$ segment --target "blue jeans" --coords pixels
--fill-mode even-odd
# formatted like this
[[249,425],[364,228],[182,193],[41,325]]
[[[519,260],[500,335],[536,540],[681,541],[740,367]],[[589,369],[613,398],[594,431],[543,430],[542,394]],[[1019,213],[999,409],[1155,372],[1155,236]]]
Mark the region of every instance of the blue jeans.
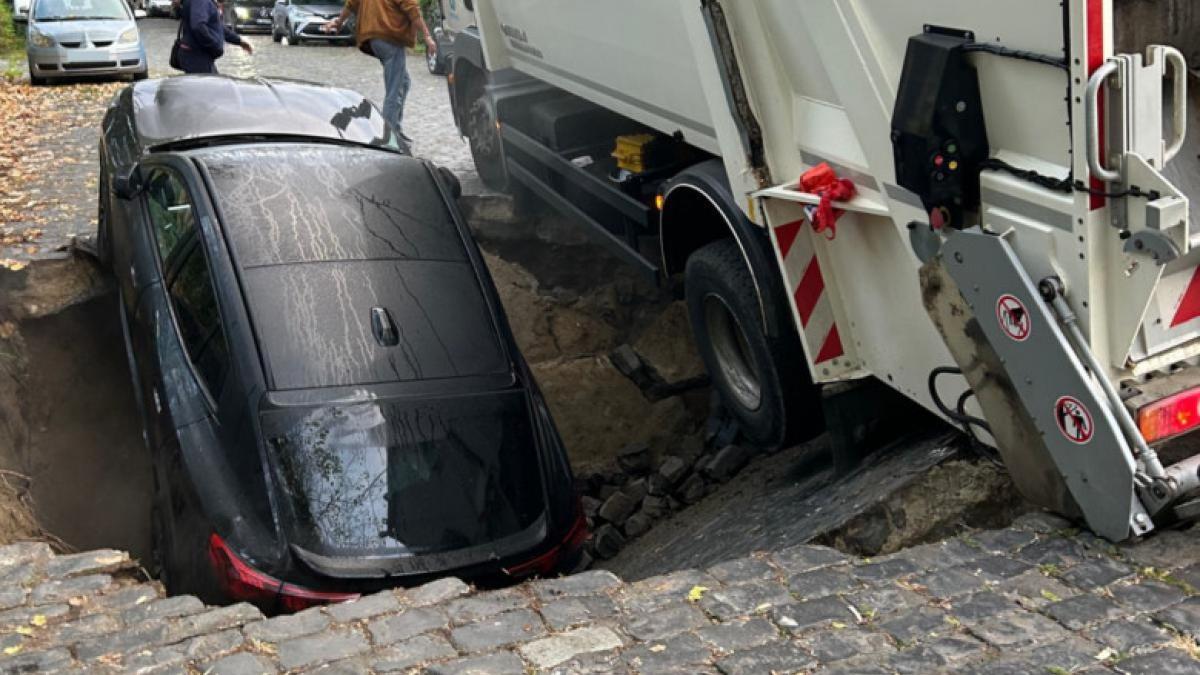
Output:
[[383,67],[385,92],[382,113],[385,119],[397,132],[401,134],[404,103],[410,87],[410,78],[406,68],[406,51],[405,46],[374,37],[370,42],[371,51],[380,61]]

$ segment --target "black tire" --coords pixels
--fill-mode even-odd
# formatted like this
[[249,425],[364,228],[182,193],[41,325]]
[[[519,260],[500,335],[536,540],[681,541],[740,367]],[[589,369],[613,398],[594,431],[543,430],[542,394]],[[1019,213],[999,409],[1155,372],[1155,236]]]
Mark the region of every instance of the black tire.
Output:
[[442,50],[438,49],[431,55],[427,50],[425,59],[427,67],[430,74],[435,75],[447,75],[447,66],[445,61],[442,56]]
[[[765,335],[754,278],[736,242],[730,238],[709,243],[695,252],[686,261],[685,290],[690,321],[699,351],[725,406],[739,422],[742,433],[753,444],[771,451],[811,436],[824,427],[817,391],[812,383],[799,339],[793,330],[791,315],[778,317],[785,334],[772,340]],[[764,304],[767,311],[776,311],[788,305],[773,300],[769,294]]]
[[148,70],[143,70],[138,72],[134,73],[133,77],[133,81],[142,81],[148,79]]
[[466,87],[466,121],[464,129],[475,166],[482,182],[491,189],[503,192],[507,190],[509,182],[504,160],[502,144],[496,122],[495,104],[486,93],[481,78],[477,78]]
[[33,86],[43,86],[47,84],[47,79],[43,77],[38,77],[33,74],[34,71],[32,63],[29,63],[28,66],[30,74],[30,84]]
[[283,35],[279,32],[272,25],[271,36],[274,43],[281,43]]

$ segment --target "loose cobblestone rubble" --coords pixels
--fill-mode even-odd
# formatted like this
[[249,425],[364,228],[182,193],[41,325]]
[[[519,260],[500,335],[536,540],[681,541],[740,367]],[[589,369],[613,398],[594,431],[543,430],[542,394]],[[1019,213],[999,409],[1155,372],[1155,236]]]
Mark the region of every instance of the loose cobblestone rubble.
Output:
[[351,603],[269,618],[247,604],[208,608],[192,597],[164,598],[158,584],[145,581],[128,554],[109,550],[55,556],[46,544],[24,543],[0,547],[0,672],[54,671],[245,674],[282,672],[573,673],[1105,673],[1157,674],[1200,673],[1200,535],[1200,531],[1162,532],[1137,545],[1115,546],[1072,528],[1054,516],[1030,513],[1005,530],[977,532],[875,559],[852,558],[827,547],[799,546],[724,562],[704,570],[683,570],[629,584],[601,570],[479,593],[456,579],[443,579],[417,588],[383,592]]

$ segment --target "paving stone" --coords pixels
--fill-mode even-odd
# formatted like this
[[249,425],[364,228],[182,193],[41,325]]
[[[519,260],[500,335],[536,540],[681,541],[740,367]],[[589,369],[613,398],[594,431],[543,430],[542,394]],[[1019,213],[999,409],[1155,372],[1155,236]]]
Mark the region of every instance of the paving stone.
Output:
[[329,617],[322,612],[320,608],[312,608],[290,615],[282,615],[244,626],[243,631],[247,638],[267,643],[277,643],[322,631],[330,625],[331,621]]
[[653,519],[639,511],[631,516],[625,523],[622,529],[625,536],[629,539],[636,538],[649,531],[653,525]]
[[920,571],[918,567],[910,561],[902,559],[894,559],[882,562],[860,565],[851,568],[851,573],[857,578],[868,583],[890,582]]
[[939,637],[953,632],[953,624],[947,621],[948,613],[929,607],[922,607],[908,612],[903,612],[879,622],[879,628],[890,635],[899,642],[903,644],[911,644]]
[[1165,609],[1184,600],[1187,596],[1181,589],[1158,581],[1143,580],[1139,583],[1127,585],[1114,585],[1110,589],[1113,599],[1118,603],[1136,612],[1153,612]]
[[848,568],[843,566],[822,568],[791,576],[788,580],[789,589],[796,598],[801,600],[857,591],[864,588],[864,584],[856,578],[850,575]]
[[1057,515],[1041,511],[1019,515],[1010,526],[1014,529],[1025,530],[1041,534],[1045,534],[1057,532],[1073,527],[1070,521]]
[[959,596],[975,593],[987,588],[985,580],[969,568],[962,566],[957,566],[946,569],[935,571],[917,576],[912,579],[913,583],[922,588],[931,596],[938,599],[949,599]]
[[625,545],[627,541],[623,534],[613,524],[604,524],[594,530],[592,540],[592,547],[596,556],[601,559],[606,560],[615,557]]
[[1153,618],[1157,621],[1171,627],[1178,632],[1188,635],[1195,639],[1200,640],[1200,595],[1188,599],[1172,607],[1154,614]]
[[533,582],[532,587],[538,598],[544,602],[563,597],[590,595],[602,593],[621,587],[622,581],[614,574],[606,570],[590,570],[579,574],[555,579],[540,580]]
[[499,614],[479,622],[462,626],[451,630],[451,642],[463,652],[472,653],[529,641],[546,635],[546,629],[540,617],[533,611],[522,609]]
[[1117,672],[1133,675],[1195,675],[1200,672],[1200,663],[1181,650],[1167,648],[1122,660],[1114,666]]
[[481,593],[451,601],[446,607],[446,611],[452,623],[456,625],[468,623],[480,620],[508,610],[526,607],[529,603],[529,598],[517,589],[504,589],[504,590]]
[[1049,618],[1030,612],[1019,611],[985,619],[981,621],[968,623],[972,633],[999,649],[1021,648],[1037,644],[1051,643],[1067,639],[1071,634]]
[[583,495],[581,498],[581,502],[585,516],[590,520],[594,520],[598,514],[599,508],[603,502],[596,498],[589,495]]
[[4,570],[25,564],[41,564],[55,556],[49,545],[44,542],[20,542],[16,543],[0,546],[0,570]]
[[670,502],[666,497],[656,496],[652,494],[643,500],[641,509],[639,513],[655,522],[668,516],[671,512]]
[[962,662],[985,652],[989,647],[979,639],[960,633],[943,636],[930,640],[923,645],[940,656],[948,663],[955,663]]
[[276,673],[278,669],[269,659],[262,655],[245,652],[240,652],[221,658],[203,667],[201,671],[207,675],[265,675],[269,673]]
[[547,603],[542,606],[540,612],[547,625],[554,631],[562,631],[579,625],[614,616],[617,612],[617,607],[613,600],[605,596],[581,596],[564,598]]
[[1027,657],[1036,662],[1040,663],[1046,670],[1055,669],[1071,672],[1096,663],[1096,656],[1104,651],[1105,647],[1077,636],[1071,636],[1066,639],[1034,648],[1027,653]]
[[68,602],[73,598],[83,597],[96,594],[112,585],[112,577],[105,574],[98,574],[70,578],[49,580],[35,587],[30,596],[30,602],[36,605],[63,602]]
[[222,630],[261,620],[264,616],[257,608],[246,603],[240,603],[233,605],[211,609],[204,612],[170,619],[167,623],[169,641],[175,641],[198,635]]
[[975,574],[988,583],[1000,583],[1027,571],[1032,567],[1029,563],[1000,555],[980,558],[965,566],[974,570]]
[[370,646],[364,636],[356,631],[341,631],[297,638],[280,644],[278,650],[279,662],[283,668],[289,670],[314,666],[361,654],[369,650]]
[[950,613],[957,618],[965,620],[976,620],[1019,609],[1014,601],[998,593],[991,591],[984,591],[973,595],[960,597],[953,601],[949,609]]
[[993,660],[967,664],[951,670],[956,675],[1030,675],[1036,673],[1047,673],[1046,669],[1040,664],[1023,656],[1002,656]]
[[108,655],[121,655],[137,650],[148,649],[168,641],[168,627],[164,622],[150,623],[125,631],[79,641],[72,648],[77,658],[82,662],[91,662]]
[[645,497],[649,494],[648,481],[644,478],[638,478],[627,483],[621,490],[622,493],[637,504],[640,504]]
[[462,659],[440,664],[432,664],[426,667],[425,671],[426,675],[525,675],[526,669],[520,658],[511,652],[503,651],[490,654]]
[[773,581],[765,581],[754,584],[723,587],[711,590],[701,598],[700,605],[708,614],[722,621],[763,611],[770,608],[791,604],[794,600],[784,585]]
[[623,492],[619,491],[612,495],[603,503],[598,512],[598,516],[606,521],[615,525],[621,525],[637,508],[638,502]]
[[869,654],[857,658],[853,658],[838,662],[815,671],[821,675],[895,675],[894,671],[886,669],[876,663],[878,656]]
[[19,586],[13,586],[5,588],[0,588],[0,610],[8,609],[19,606],[24,604],[28,598],[29,594],[29,589]]
[[551,675],[609,675],[613,673],[625,673],[633,675],[633,670],[623,664],[621,653],[617,650],[612,650],[607,652],[598,652],[581,654],[547,671]]
[[151,584],[138,584],[136,585],[128,586],[112,592],[96,596],[91,604],[93,610],[125,610],[137,606],[144,605],[159,598],[161,593],[156,586]]
[[815,627],[828,627],[835,623],[853,625],[857,620],[840,598],[831,597],[775,607],[770,613],[773,622],[785,631],[794,635],[803,633]]
[[632,613],[644,613],[685,602],[692,588],[699,587],[711,590],[720,588],[721,584],[711,576],[694,569],[685,569],[649,578],[635,582],[622,589],[619,595],[620,603],[625,610]]
[[94,614],[85,616],[73,621],[59,625],[54,635],[55,640],[65,644],[69,644],[77,641],[120,630],[124,626],[117,615],[110,614]]
[[739,472],[750,460],[751,456],[749,451],[738,445],[729,445],[720,450],[704,465],[702,470],[706,476],[717,482],[726,482]]
[[1122,546],[1122,553],[1135,564],[1140,567],[1150,567],[1167,570],[1177,568],[1200,559],[1200,532],[1194,526],[1187,531],[1169,530],[1157,530],[1153,535],[1131,545]]
[[875,558],[875,562],[882,562],[894,560],[904,560],[910,562],[919,569],[929,571],[943,569],[970,562],[986,555],[982,549],[968,544],[960,537],[947,540],[920,545],[901,550],[891,554]]
[[1055,566],[1065,569],[1081,562],[1087,557],[1087,552],[1075,540],[1058,537],[1054,537],[1047,539],[1040,539],[1024,547],[1015,554],[1015,558],[1036,565]]
[[1007,529],[994,530],[972,533],[969,537],[980,549],[995,554],[1012,554],[1037,540],[1036,532],[1014,528],[1005,528]]
[[22,653],[6,656],[0,656],[0,672],[9,673],[44,672],[56,670],[70,665],[72,661],[70,652],[62,648],[53,648],[45,651]]
[[779,630],[766,619],[759,617],[749,619],[737,620],[726,623],[707,626],[699,629],[696,634],[705,642],[723,653],[729,653],[758,646],[780,638]]
[[29,624],[34,617],[41,617],[41,620],[51,621],[71,613],[71,606],[64,604],[33,607],[20,607],[0,612],[0,627],[19,626]]
[[706,570],[708,574],[726,584],[733,585],[764,580],[774,580],[777,576],[774,568],[764,559],[752,557],[747,557],[728,561],[712,566]]
[[122,612],[121,617],[124,622],[129,625],[134,625],[149,621],[154,621],[189,615],[204,611],[205,607],[201,601],[193,596],[176,596],[152,600],[129,608]]
[[68,555],[61,555],[47,561],[43,569],[46,576],[52,579],[91,574],[110,573],[123,569],[131,568],[133,564],[128,553],[110,549],[102,549]]
[[132,672],[147,672],[153,670],[157,671],[171,665],[181,665],[185,662],[199,658],[218,656],[232,652],[244,643],[243,637],[238,630],[228,630],[200,636],[172,644],[138,652],[127,656],[123,664],[124,668]]
[[1131,576],[1134,572],[1133,568],[1110,558],[1105,557],[1086,560],[1063,572],[1060,577],[1065,583],[1085,591],[1089,591],[1103,587],[1117,581]]
[[800,545],[787,548],[780,551],[771,553],[769,557],[774,563],[791,574],[799,574],[830,566],[847,564],[850,559],[847,555],[830,547],[807,545]]
[[441,609],[432,607],[410,609],[395,615],[381,617],[373,620],[367,625],[367,629],[376,645],[385,645],[408,639],[419,634],[446,627],[449,622],[447,617]]
[[912,675],[928,673],[939,669],[947,664],[946,660],[940,653],[925,645],[917,645],[890,653],[883,657],[879,663],[887,670],[902,675]]
[[735,653],[718,660],[717,665],[721,672],[730,675],[771,673],[775,675],[804,672],[811,669],[817,665],[816,660],[795,643],[784,641],[777,641],[758,647]]
[[910,610],[926,603],[926,599],[916,593],[898,586],[876,586],[848,594],[842,595],[843,600],[866,618],[880,617],[902,611]]
[[633,638],[641,641],[662,640],[681,632],[696,629],[709,625],[709,621],[698,607],[690,604],[682,604],[626,618],[623,623],[624,630]]
[[678,487],[675,494],[683,504],[695,504],[707,494],[707,485],[704,480],[699,474],[693,473]]
[[620,637],[610,628],[601,626],[592,626],[577,629],[521,645],[518,650],[524,659],[539,668],[549,668],[584,653],[609,651],[621,647],[623,643]]
[[817,659],[823,663],[830,663],[862,655],[886,653],[896,650],[891,641],[885,634],[851,627],[839,630],[833,630],[815,633],[803,639],[802,642],[807,645]]
[[11,585],[22,585],[27,586],[37,580],[42,578],[41,569],[42,563],[22,563],[10,567],[4,568],[0,575],[0,584]]
[[421,635],[389,646],[373,654],[370,660],[370,668],[376,672],[384,672],[403,671],[426,662],[456,657],[458,653],[446,639],[438,635]]
[[683,673],[700,672],[707,667],[711,667],[713,660],[712,650],[693,633],[684,633],[665,640],[650,641],[630,647],[623,652],[621,656],[626,666],[639,673]]
[[457,578],[447,577],[410,589],[403,591],[401,597],[405,605],[411,607],[422,607],[442,603],[469,593],[470,589],[466,584]]
[[649,446],[641,442],[628,445],[617,451],[617,463],[623,471],[631,474],[642,475],[649,473],[652,467],[652,459]]
[[1015,594],[1023,606],[1034,608],[1042,607],[1081,594],[1079,590],[1067,586],[1053,577],[1047,576],[1037,569],[1031,569],[1000,584],[995,588],[1002,592]]
[[1146,619],[1130,619],[1107,622],[1083,631],[1084,635],[1094,641],[1112,648],[1121,653],[1139,653],[1158,647],[1172,640],[1173,636],[1169,633]]
[[333,620],[342,623],[365,619],[382,614],[399,610],[402,606],[395,594],[389,590],[361,598],[353,602],[340,603],[327,606],[325,610]]
[[1091,594],[1082,594],[1042,608],[1043,612],[1072,630],[1080,630],[1086,626],[1100,623],[1123,616],[1125,612],[1115,603],[1107,598]]
[[673,487],[679,484],[686,475],[690,467],[688,463],[676,456],[667,456],[663,461],[659,468],[657,473],[661,476],[668,487]]

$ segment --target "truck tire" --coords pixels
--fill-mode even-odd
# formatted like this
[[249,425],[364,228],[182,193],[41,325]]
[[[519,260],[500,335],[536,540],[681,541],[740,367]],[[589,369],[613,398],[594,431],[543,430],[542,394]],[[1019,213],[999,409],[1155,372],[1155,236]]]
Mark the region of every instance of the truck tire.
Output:
[[[817,391],[811,381],[798,336],[788,329],[782,337],[772,339],[765,335],[753,275],[734,239],[721,239],[698,249],[687,260],[685,271],[685,293],[691,325],[701,357],[724,404],[739,422],[743,435],[755,445],[773,450],[810,436],[824,427]],[[766,301],[766,311],[774,311],[778,303]],[[783,326],[791,326],[791,317],[784,317]]]
[[480,179],[487,187],[500,192],[506,192],[508,185],[508,181],[494,103],[486,93],[481,79],[477,79],[467,87],[466,121],[464,129],[475,166]]

